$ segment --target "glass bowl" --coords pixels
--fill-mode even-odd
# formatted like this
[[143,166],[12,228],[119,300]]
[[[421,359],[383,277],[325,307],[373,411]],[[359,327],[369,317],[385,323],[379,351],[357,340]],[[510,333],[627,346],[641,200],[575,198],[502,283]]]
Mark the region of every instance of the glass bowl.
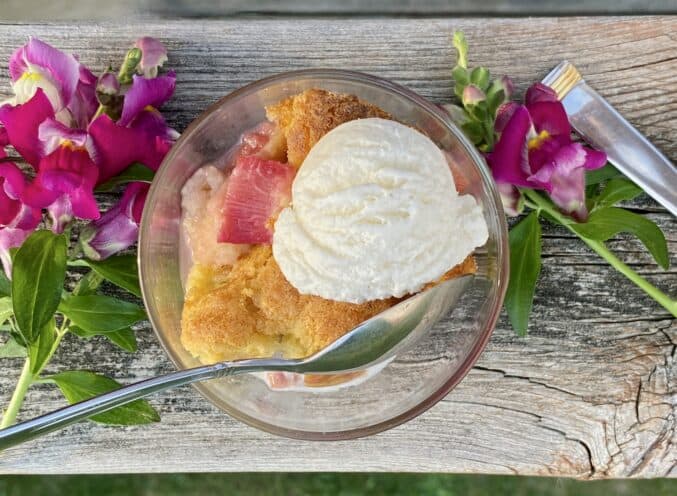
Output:
[[208,400],[233,417],[265,431],[288,437],[315,440],[347,439],[370,435],[396,426],[420,414],[444,397],[468,372],[483,349],[495,325],[503,300],[508,278],[507,228],[499,197],[489,171],[481,156],[443,110],[406,88],[376,77],[355,72],[334,70],[305,70],[272,76],[246,86],[224,97],[201,114],[187,129],[165,159],[149,192],[140,229],[139,266],[144,301],[152,326],[171,360],[180,369],[198,366],[198,361],[185,350],[180,341],[180,328],[184,291],[182,285],[180,258],[181,187],[196,169],[208,163],[218,163],[243,134],[265,119],[264,107],[310,88],[320,88],[336,92],[352,94],[383,109],[399,121],[417,128],[429,136],[451,159],[467,184],[464,193],[472,194],[482,207],[489,231],[489,241],[475,253],[479,271],[452,313],[440,320],[416,346],[364,380],[352,382],[339,388],[319,388],[315,391],[294,389],[272,390],[258,376],[244,375],[209,381],[195,386]]

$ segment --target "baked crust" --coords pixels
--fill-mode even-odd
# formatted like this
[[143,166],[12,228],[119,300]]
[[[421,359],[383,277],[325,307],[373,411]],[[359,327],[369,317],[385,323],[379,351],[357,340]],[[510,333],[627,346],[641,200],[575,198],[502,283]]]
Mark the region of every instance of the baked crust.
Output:
[[312,147],[327,133],[339,125],[356,119],[377,117],[391,119],[390,115],[376,106],[363,101],[352,95],[335,93],[319,89],[310,89],[266,108],[267,117],[282,129],[287,141],[287,162],[294,167],[299,168]]
[[[396,298],[370,301],[360,304],[332,301],[317,296],[300,294],[285,278],[272,255],[270,245],[259,245],[240,258],[230,270],[223,267],[196,266],[191,270],[183,312],[181,341],[185,347],[204,362],[210,363],[225,360],[265,357],[278,353],[290,358],[300,358],[315,353],[340,337],[363,321],[387,309],[401,300]],[[470,255],[466,260],[445,274],[440,281],[476,271],[475,261]]]

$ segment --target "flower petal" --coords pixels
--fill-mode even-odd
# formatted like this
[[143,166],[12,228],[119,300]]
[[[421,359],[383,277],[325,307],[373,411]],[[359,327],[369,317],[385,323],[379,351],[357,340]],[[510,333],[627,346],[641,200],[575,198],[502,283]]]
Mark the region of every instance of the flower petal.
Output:
[[103,182],[118,174],[134,162],[139,162],[153,170],[157,170],[167,152],[171,148],[171,144],[140,129],[132,129],[118,125],[105,115],[101,115],[90,124],[89,133],[93,142],[94,151],[92,156],[100,171],[98,181]]
[[166,141],[176,141],[180,135],[176,130],[168,126],[164,118],[160,112],[155,109],[143,109],[132,122],[129,127],[133,129],[137,129],[142,130],[151,135],[157,136]]
[[[16,200],[20,198],[25,187],[26,180],[24,175],[16,164],[9,162],[0,162],[0,179],[5,180],[2,189],[11,198]],[[6,157],[5,151],[0,150],[0,158]]]
[[81,128],[85,128],[96,111],[98,107],[98,102],[96,96],[96,89],[97,79],[95,75],[85,67],[80,64],[79,78],[74,95],[68,106],[76,126]]
[[145,78],[153,78],[157,76],[159,66],[160,67],[168,60],[166,47],[159,41],[151,37],[142,37],[135,42],[135,47],[140,49],[142,52],[142,57],[138,67],[139,72],[143,74]]
[[0,176],[0,226],[5,226],[10,225],[21,209],[21,202],[6,194],[5,187],[6,179]]
[[571,127],[564,107],[559,101],[554,102],[538,102],[527,106],[530,115],[534,124],[537,133],[544,131],[553,136],[561,136],[567,138],[570,143]]
[[554,155],[551,162],[545,165],[535,174],[528,179],[533,183],[547,189],[553,202],[564,212],[571,215],[580,220],[584,220],[587,216],[587,210],[585,206],[585,165],[587,154],[586,149],[578,143],[573,143],[559,149]]
[[501,77],[500,81],[503,88],[505,100],[510,100],[514,92],[514,84],[512,80],[509,76],[505,75]]
[[[147,183],[136,182],[129,185],[126,191],[131,189],[134,196],[134,199],[132,205],[132,217],[134,221],[138,224],[140,224],[145,203],[150,187]],[[136,185],[134,189],[131,188]]]
[[23,57],[27,65],[29,72],[33,66],[46,70],[57,84],[59,88],[62,102],[66,105],[70,102],[75,92],[80,75],[80,63],[71,55],[63,52],[47,44],[36,38],[31,38],[25,46],[23,53]]
[[602,167],[606,164],[607,160],[607,156],[604,152],[589,148],[585,147],[584,148],[586,152],[586,157],[584,167],[587,170],[592,170],[597,169]]
[[133,76],[133,82],[131,87],[125,95],[122,113],[121,117],[118,122],[121,126],[128,126],[136,116],[145,108],[149,106],[154,108],[158,108],[171,97],[174,91],[176,79],[175,73],[171,72],[165,76],[149,79],[137,76]]
[[76,129],[67,126],[53,118],[48,118],[41,123],[38,129],[38,137],[42,144],[42,150],[45,155],[49,155],[61,145],[65,141],[71,142],[75,145],[81,147],[86,146],[88,137],[86,130]]
[[38,208],[45,208],[64,195],[69,198],[74,215],[84,219],[98,219],[100,214],[92,192],[98,176],[98,170],[85,149],[71,146],[61,146],[41,161],[39,171],[35,179],[26,189],[23,196],[25,203]]
[[[26,179],[22,172],[14,163],[8,162],[4,162],[0,164],[0,226],[7,227],[25,229],[34,229],[40,221],[41,216],[41,212],[39,208],[35,208],[24,204],[21,199],[26,187]],[[4,151],[0,149],[0,158],[5,156]]]
[[26,161],[37,167],[43,154],[42,145],[39,140],[38,133],[39,126],[45,119],[54,117],[54,111],[48,98],[42,90],[38,89],[35,95],[27,102],[20,105],[12,106],[7,104],[0,107],[0,121],[6,130],[9,142]]
[[63,195],[56,199],[52,204],[47,207],[47,211],[51,219],[51,228],[54,233],[61,234],[68,223],[70,223],[74,216],[72,206],[70,199],[67,195]]
[[526,107],[520,106],[514,110],[513,115],[505,126],[499,140],[494,149],[487,158],[494,177],[497,182],[512,184],[518,186],[532,186],[527,180],[527,175],[524,171],[524,164],[526,157],[526,139],[531,127],[531,121]]
[[584,167],[586,156],[586,152],[583,146],[578,143],[571,143],[570,145],[557,149],[552,155],[551,160],[536,172],[528,178],[532,181],[545,184],[551,181],[554,175],[569,175],[573,170]]
[[98,80],[96,88],[96,92],[106,95],[117,95],[120,90],[120,85],[117,77],[114,73],[108,72],[101,76]]
[[27,63],[25,59],[25,55],[26,45],[17,48],[10,57],[9,64],[9,71],[11,80],[14,81],[18,80],[28,69]]
[[560,148],[564,146],[568,146],[571,142],[569,138],[563,139],[559,139],[562,137],[552,136],[547,137],[547,138],[539,140],[537,146],[528,147],[528,160],[532,174],[536,174],[545,164],[549,163]]
[[539,82],[537,82],[528,88],[525,95],[525,105],[530,106],[539,102],[554,102],[558,101],[557,93],[551,88]]
[[127,187],[120,201],[109,210],[98,220],[87,226],[80,239],[83,250],[86,256],[95,260],[101,260],[107,258],[116,253],[127,248],[136,242],[138,235],[138,224],[149,187],[146,183],[134,182]]
[[524,208],[524,203],[522,195],[516,187],[510,184],[504,183],[497,183],[497,188],[500,195],[504,211],[509,216],[517,216],[521,214]]
[[11,279],[12,263],[10,252],[11,248],[19,247],[34,229],[24,229],[5,227],[0,229],[0,261],[8,278]]
[[517,102],[507,102],[500,105],[497,110],[495,122],[495,130],[498,134],[502,133],[508,123],[512,117],[514,113],[520,106]]

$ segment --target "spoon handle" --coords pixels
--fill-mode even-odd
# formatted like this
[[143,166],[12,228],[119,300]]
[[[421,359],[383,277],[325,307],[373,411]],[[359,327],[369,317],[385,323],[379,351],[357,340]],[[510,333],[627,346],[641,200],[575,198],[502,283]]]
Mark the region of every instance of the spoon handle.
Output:
[[224,376],[256,371],[281,369],[289,367],[291,361],[272,359],[248,360],[232,362],[225,362],[183,370],[147,379],[63,408],[28,421],[0,430],[0,451],[34,438],[62,428],[96,414],[104,412],[151,394],[186,384]]

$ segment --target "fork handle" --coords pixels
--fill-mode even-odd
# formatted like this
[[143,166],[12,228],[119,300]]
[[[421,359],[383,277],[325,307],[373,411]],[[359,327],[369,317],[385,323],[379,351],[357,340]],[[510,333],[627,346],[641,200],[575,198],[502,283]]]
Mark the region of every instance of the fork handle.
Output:
[[37,437],[62,428],[96,414],[102,413],[157,392],[195,382],[231,375],[251,372],[275,370],[282,370],[289,367],[290,361],[271,359],[262,359],[260,360],[245,360],[233,362],[225,362],[183,370],[147,379],[63,408],[28,421],[0,430],[0,451]]
[[642,188],[675,216],[677,216],[677,168],[650,142],[604,99],[583,81],[580,81],[563,97],[562,101],[574,129],[591,145],[606,152],[609,161],[625,175]]

